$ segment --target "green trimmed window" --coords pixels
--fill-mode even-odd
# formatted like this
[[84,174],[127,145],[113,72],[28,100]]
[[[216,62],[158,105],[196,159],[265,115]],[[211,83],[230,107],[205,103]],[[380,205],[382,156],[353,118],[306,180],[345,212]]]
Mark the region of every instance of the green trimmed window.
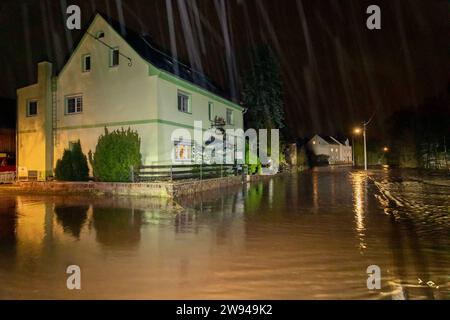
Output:
[[190,95],[186,93],[179,91],[178,94],[178,110],[181,112],[187,113],[191,113],[191,110]]

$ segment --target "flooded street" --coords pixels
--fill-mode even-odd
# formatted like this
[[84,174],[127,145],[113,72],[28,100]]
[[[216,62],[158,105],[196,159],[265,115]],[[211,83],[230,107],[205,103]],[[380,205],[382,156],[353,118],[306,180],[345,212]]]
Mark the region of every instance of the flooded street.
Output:
[[[450,299],[450,187],[431,185],[408,179],[401,171],[374,170],[367,173],[341,168],[322,168],[294,175],[281,176],[265,182],[202,194],[194,199],[169,200],[138,198],[107,198],[71,196],[16,195],[0,191],[0,298],[63,299],[117,299],[335,299]],[[66,267],[77,264],[81,269],[81,290],[68,291]],[[368,290],[366,268],[377,264],[381,270],[381,290]]]

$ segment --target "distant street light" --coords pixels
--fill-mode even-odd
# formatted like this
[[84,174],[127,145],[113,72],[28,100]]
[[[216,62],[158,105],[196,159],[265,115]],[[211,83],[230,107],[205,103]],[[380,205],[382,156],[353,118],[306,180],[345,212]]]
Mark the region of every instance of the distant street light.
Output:
[[[373,118],[375,114],[375,112],[368,121],[362,123],[363,127],[363,131],[364,147],[364,170],[367,170],[367,153],[366,134],[366,127],[369,125]],[[361,131],[361,129],[359,128],[355,128],[354,131],[355,134],[359,134]]]
[[389,152],[389,148],[388,147],[384,147],[383,150],[385,153]]

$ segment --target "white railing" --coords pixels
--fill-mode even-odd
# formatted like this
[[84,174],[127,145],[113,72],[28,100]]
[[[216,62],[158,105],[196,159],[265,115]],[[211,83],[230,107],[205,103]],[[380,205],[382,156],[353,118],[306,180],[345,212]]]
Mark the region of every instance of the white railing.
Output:
[[0,172],[0,184],[5,183],[13,183],[15,180],[15,176],[16,176],[15,172]]

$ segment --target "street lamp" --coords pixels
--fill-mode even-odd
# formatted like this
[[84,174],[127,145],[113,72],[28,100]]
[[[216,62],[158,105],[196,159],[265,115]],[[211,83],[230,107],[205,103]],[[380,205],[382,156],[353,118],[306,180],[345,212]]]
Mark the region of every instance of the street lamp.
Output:
[[389,152],[389,148],[388,147],[384,147],[383,150],[385,153]]
[[[363,127],[363,131],[364,149],[364,170],[367,170],[367,153],[366,134],[366,127],[369,125],[373,118],[375,114],[375,112],[368,121],[362,123]],[[354,133],[360,133],[361,131],[361,129],[357,128],[354,131]]]

